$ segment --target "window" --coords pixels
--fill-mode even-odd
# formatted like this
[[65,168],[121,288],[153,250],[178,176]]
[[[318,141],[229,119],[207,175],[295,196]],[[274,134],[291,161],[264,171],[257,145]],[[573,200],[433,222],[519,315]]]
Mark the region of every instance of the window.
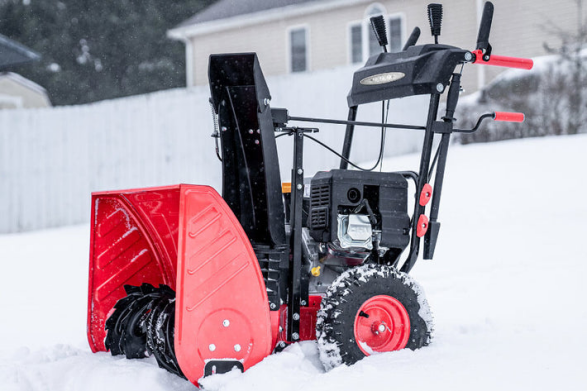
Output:
[[398,16],[394,17],[390,17],[388,20],[389,42],[389,48],[390,52],[397,52],[401,51],[403,46],[402,37],[402,18]]
[[375,4],[366,9],[364,20],[351,23],[349,26],[349,59],[351,63],[359,63],[365,61],[370,57],[381,52],[381,48],[374,34],[369,20],[371,16],[381,15],[385,15],[386,26],[386,30],[388,34],[388,44],[387,48],[389,52],[397,52],[402,49],[403,41],[404,19],[402,15],[386,15],[386,11],[381,5]]
[[371,26],[371,24],[368,19],[367,26],[367,31],[366,33],[368,37],[368,57],[370,57],[377,54],[382,52],[382,49],[375,35]]
[[308,48],[307,41],[308,35],[306,27],[290,29],[289,33],[290,53],[290,72],[303,72],[308,70]]
[[351,62],[356,63],[361,62],[363,58],[362,47],[362,28],[361,24],[352,25],[350,28],[351,50]]

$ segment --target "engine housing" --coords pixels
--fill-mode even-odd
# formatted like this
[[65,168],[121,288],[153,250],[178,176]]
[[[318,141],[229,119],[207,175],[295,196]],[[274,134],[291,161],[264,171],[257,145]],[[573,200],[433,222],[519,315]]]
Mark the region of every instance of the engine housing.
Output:
[[312,238],[316,241],[322,243],[334,243],[338,240],[339,216],[356,214],[361,210],[363,214],[367,214],[364,199],[373,213],[375,220],[372,224],[374,232],[381,232],[379,246],[389,248],[404,249],[409,243],[410,220],[407,211],[407,201],[408,183],[402,174],[396,173],[366,172],[347,170],[333,170],[326,172],[319,172],[311,179],[310,198],[310,207],[308,219],[308,227]]

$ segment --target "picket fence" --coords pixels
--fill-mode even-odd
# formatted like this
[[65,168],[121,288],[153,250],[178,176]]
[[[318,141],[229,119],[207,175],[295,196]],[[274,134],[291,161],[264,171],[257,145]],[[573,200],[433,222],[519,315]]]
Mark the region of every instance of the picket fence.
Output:
[[[96,191],[185,183],[208,184],[221,191],[221,166],[214,151],[212,116],[208,102],[209,92],[206,86],[187,89],[178,89],[84,105],[38,109],[0,110],[0,233],[19,232],[88,222],[90,218],[90,194]],[[272,107],[287,107],[291,115],[338,118],[345,119],[347,114],[346,96],[349,91],[353,69],[344,68],[319,72],[266,78],[272,95]],[[389,120],[421,125],[425,117],[427,100],[421,96],[392,102]],[[372,160],[377,156],[379,147],[379,129],[357,129],[351,159],[360,162]],[[388,131],[385,156],[417,151],[422,142],[422,131]],[[337,166],[339,160],[327,151],[311,142],[305,141],[305,173],[312,173]],[[288,137],[277,138],[282,180],[289,181],[292,161],[291,142]],[[321,125],[318,138],[340,151],[345,126]],[[358,119],[378,121],[381,115],[379,104],[360,108]]]

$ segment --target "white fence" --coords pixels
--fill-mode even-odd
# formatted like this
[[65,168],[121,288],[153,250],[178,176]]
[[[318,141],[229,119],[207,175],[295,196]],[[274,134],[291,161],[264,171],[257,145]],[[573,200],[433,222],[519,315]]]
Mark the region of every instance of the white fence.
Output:
[[[179,89],[85,105],[56,108],[0,111],[0,234],[87,222],[90,217],[90,193],[94,191],[183,183],[210,184],[220,191],[221,167],[215,155],[207,86],[190,89]],[[325,117],[345,119],[347,114],[346,98],[351,82],[352,69],[343,68],[316,73],[267,78],[273,98],[272,107],[288,107],[291,115]],[[392,101],[389,121],[423,124],[425,118],[427,98],[414,97],[407,100]],[[359,162],[373,159],[379,152],[379,129],[358,128],[352,150],[352,159]],[[421,145],[422,131],[389,131],[387,138],[386,156],[413,151]],[[305,168],[307,173],[338,166],[338,159],[329,152],[306,140],[305,145]],[[291,143],[288,137],[277,139],[283,181],[289,181],[289,172],[292,162]],[[344,126],[319,126],[321,130],[317,137],[339,151],[342,145]],[[358,119],[379,121],[381,115],[380,106],[360,107]]]

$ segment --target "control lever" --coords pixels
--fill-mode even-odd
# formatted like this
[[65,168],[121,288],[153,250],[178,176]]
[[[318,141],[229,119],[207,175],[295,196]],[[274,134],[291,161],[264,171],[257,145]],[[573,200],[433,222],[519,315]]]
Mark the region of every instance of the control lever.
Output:
[[438,37],[441,31],[441,26],[443,11],[442,4],[434,3],[428,4],[428,16],[431,29],[431,33],[435,39],[435,44],[438,44]]
[[388,43],[385,21],[383,15],[379,15],[370,18],[372,29],[377,39],[380,46],[382,47],[384,52],[388,52],[386,47]]
[[419,27],[415,27],[412,32],[410,36],[404,46],[402,50],[405,51],[411,46],[414,46],[418,40],[421,32]]
[[484,60],[487,61],[490,59],[492,48],[489,42],[489,36],[493,17],[494,7],[492,2],[487,1],[484,6],[482,17],[480,23],[477,40],[476,49],[482,51],[484,55]]

